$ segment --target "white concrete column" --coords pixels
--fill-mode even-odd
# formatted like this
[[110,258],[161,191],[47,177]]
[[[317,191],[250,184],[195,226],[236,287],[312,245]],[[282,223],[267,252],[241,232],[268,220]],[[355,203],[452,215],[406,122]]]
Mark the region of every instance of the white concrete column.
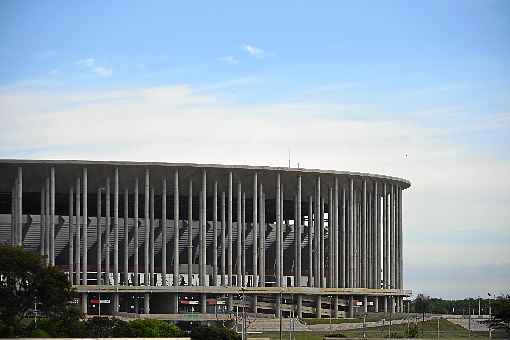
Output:
[[[380,201],[378,189],[378,183],[374,181],[373,190],[373,209],[372,209],[374,225],[373,227],[374,249],[374,268],[373,266],[374,274],[374,288],[380,289],[380,275],[381,269],[380,258],[381,260],[380,251],[381,246],[380,217]],[[375,300],[378,301],[378,299]]]
[[349,265],[348,266],[349,280],[348,287],[353,289],[354,285],[354,277],[355,273],[354,268],[354,240],[355,242],[354,233],[354,182],[353,178],[349,178],[349,201],[348,222],[349,220],[348,231],[349,242],[348,249],[348,261]]
[[314,243],[315,247],[314,266],[314,275],[315,287],[320,288],[322,279],[321,266],[321,235],[321,206],[320,183],[320,177],[318,176],[316,180],[315,193],[316,196],[315,201],[314,221],[315,233],[314,232],[315,238]]
[[[44,209],[45,205],[44,201],[45,199],[44,186],[45,185],[41,186],[40,199],[40,236],[39,234],[40,240],[40,251],[39,253],[42,258],[45,254],[45,235],[44,220],[45,214]],[[11,192],[11,238],[13,237],[14,233],[14,212],[13,208],[14,204],[14,197],[12,189]],[[71,284],[74,279],[71,275]],[[11,245],[13,245],[13,240],[11,239]],[[70,262],[71,266],[73,266],[73,262]]]
[[226,242],[226,201],[225,194],[224,190],[221,194],[221,254],[220,263],[221,275],[220,282],[222,286],[226,286],[226,276],[227,272],[226,267],[226,253],[227,249]]
[[265,211],[265,196],[262,181],[260,181],[259,188],[259,206],[260,228],[260,243],[259,241],[260,246],[259,255],[260,259],[259,270],[259,285],[264,288],[265,284],[265,260],[266,244],[265,240],[266,234]]
[[113,256],[114,264],[114,284],[117,285],[120,283],[119,280],[119,172],[118,168],[115,168],[114,179],[114,252]]
[[155,271],[155,219],[154,215],[155,195],[154,188],[151,188],[150,193],[150,246],[149,244],[150,252],[150,286],[156,286]]
[[[102,267],[101,269],[102,261],[102,238],[101,215],[101,187],[97,191],[96,201],[97,205],[96,210],[96,264],[96,276],[97,284],[100,285],[102,284]],[[71,202],[70,203],[70,207],[72,207],[72,198],[70,198]]]
[[[51,252],[50,251],[51,247],[50,240],[50,186],[50,178],[46,176],[45,181],[45,236],[46,240],[45,241],[46,245],[45,249],[46,261],[46,265],[50,265],[50,256]],[[16,240],[17,235],[15,229],[14,240],[17,245]],[[15,186],[13,189],[16,196],[17,192]],[[16,210],[17,202],[16,198],[14,202]],[[17,222],[16,222],[15,227],[17,229]],[[15,222],[17,218],[16,216]],[[80,270],[81,273],[81,267]]]
[[167,211],[166,213],[167,205],[167,187],[166,178],[167,177],[163,176],[162,181],[162,211],[161,215],[162,241],[161,261],[162,271],[162,286],[168,286],[167,279],[167,241],[168,243],[167,236]]
[[372,193],[368,187],[366,199],[366,213],[365,215],[367,228],[366,229],[366,240],[367,238],[366,247],[367,264],[366,271],[366,276],[367,288],[373,288],[374,284],[373,283],[372,275],[373,271],[373,259],[372,254],[373,256],[372,247],[372,215],[371,211],[372,207]]
[[396,263],[395,258],[395,252],[396,248],[395,239],[395,199],[395,186],[391,184],[390,199],[390,220],[391,218],[390,225],[390,237],[389,241],[390,253],[390,288],[396,288],[395,271],[395,267]]
[[[200,240],[200,286],[206,286],[206,266],[207,262],[206,253],[206,246],[207,216],[206,212],[207,192],[207,180],[205,168],[202,172],[202,178],[201,199],[200,216],[201,220],[200,227],[201,227],[200,232],[201,239]],[[203,312],[205,314],[205,307]]]
[[313,207],[313,196],[309,194],[308,203],[308,287],[315,286],[313,281],[314,277],[313,273],[314,269],[313,263],[314,264],[313,258],[314,254],[313,249],[314,238]]
[[[334,248],[333,256],[334,260],[334,287],[337,288],[339,287],[340,276],[343,276],[342,269],[340,267],[342,254],[339,253],[339,245],[340,241],[339,236],[339,201],[338,203],[339,195],[338,178],[335,175],[333,200],[334,204],[333,211],[333,216],[334,224],[333,222]],[[338,296],[335,296],[335,314],[338,309]]]
[[149,264],[149,254],[150,232],[150,224],[149,207],[150,185],[150,176],[149,169],[145,169],[144,190],[144,277],[144,285],[146,286],[150,285]]
[[[302,201],[302,179],[301,175],[298,175],[297,182],[296,207],[296,221],[295,221],[297,237],[297,259],[296,263],[297,271],[297,281],[294,285],[300,288],[302,284],[301,280],[302,272],[302,228],[302,213],[301,209]],[[303,295],[297,295],[297,317],[302,318],[302,310],[303,308],[302,301]]]
[[333,259],[334,253],[334,243],[333,226],[334,222],[333,213],[333,188],[329,186],[328,191],[328,262],[328,274],[327,287],[330,288],[334,287],[334,257]]
[[326,287],[324,280],[326,279],[325,266],[326,261],[325,256],[325,217],[324,219],[325,213],[325,199],[321,195],[320,202],[320,216],[319,214],[320,222],[320,287]]
[[124,285],[129,285],[129,192],[127,188],[124,191],[124,215],[123,213],[124,221],[124,226],[123,259],[123,271],[124,277],[123,281]]
[[344,187],[342,187],[341,192],[341,212],[342,210],[341,223],[339,233],[340,234],[339,241],[340,245],[339,249],[340,255],[339,271],[340,271],[339,283],[339,287],[345,288],[348,284],[348,279],[347,281],[348,275],[348,266],[346,254],[347,235],[346,230],[346,221],[347,217],[346,210],[346,191]]
[[287,220],[286,219],[284,223],[284,193],[283,184],[281,184],[280,187],[280,221],[280,249],[279,253],[280,255],[281,271],[280,278],[282,286],[283,286],[284,278],[284,253],[283,249],[284,245],[284,230],[286,230],[288,226]]
[[[281,191],[280,184],[281,178],[280,180],[280,175],[278,172],[276,180],[276,186],[275,190],[276,194],[275,202],[276,214],[275,219],[276,217],[276,250],[275,254],[277,258],[276,259],[276,276],[277,286],[280,287],[282,286],[282,282],[281,271],[282,270],[281,257],[280,253],[282,240],[281,239],[281,228],[282,230],[281,221],[281,197],[280,199]],[[280,309],[278,302],[278,310]]]
[[134,187],[134,216],[133,220],[134,230],[134,253],[133,257],[134,267],[134,286],[140,286],[139,273],[139,182],[138,177],[136,177]]
[[228,282],[227,284],[231,286],[232,284],[233,270],[232,265],[233,247],[232,249],[233,244],[232,231],[232,220],[233,222],[232,209],[233,201],[232,194],[233,189],[232,176],[232,172],[229,172],[228,179]]
[[109,285],[110,283],[110,267],[111,251],[110,253],[111,245],[110,233],[111,221],[111,215],[110,198],[111,194],[110,187],[110,177],[106,177],[106,182],[105,207],[105,217],[106,221],[105,232],[105,270],[106,284]]
[[193,261],[193,242],[192,227],[193,219],[192,215],[193,211],[192,207],[193,203],[192,197],[193,193],[193,184],[190,179],[188,186],[188,241],[187,250],[188,272],[188,285],[192,287]]
[[367,184],[364,178],[362,184],[363,185],[362,190],[362,199],[361,226],[361,288],[367,288],[367,228]]
[[144,314],[150,314],[150,295],[149,293],[145,293],[144,296]]
[[[173,267],[173,286],[180,286],[180,276],[179,269],[180,261],[179,257],[180,253],[179,248],[180,247],[179,242],[179,223],[180,218],[179,213],[179,176],[178,171],[179,170],[175,169],[174,174],[174,202],[173,206],[174,210],[174,244]],[[173,308],[172,312],[177,315],[179,311],[179,296],[177,293],[173,295]]]
[[[383,282],[384,282],[383,286],[384,290],[389,288],[389,253],[388,244],[389,232],[388,209],[388,190],[387,185],[385,182],[383,185]],[[385,308],[385,313],[387,312]],[[387,304],[387,301],[384,303]]]
[[241,216],[242,223],[241,221],[242,239],[242,279],[241,284],[243,287],[246,286],[247,282],[246,263],[246,194],[243,190],[242,195],[242,212]]
[[399,288],[403,290],[403,236],[402,215],[402,190],[403,189],[399,188],[398,193],[398,212],[399,210],[398,219],[398,223],[399,223],[398,227],[399,239],[398,237],[399,245],[398,243],[399,251],[399,262],[398,266],[399,272]]
[[[88,286],[88,183],[87,168],[83,168],[83,177],[82,181],[83,189],[83,235],[82,262],[82,266],[83,284]],[[52,199],[52,216],[54,216],[54,196]],[[54,263],[54,245],[52,248],[52,260]],[[54,194],[54,181],[53,179],[52,190]],[[54,224],[52,227],[52,234],[54,234]],[[52,239],[54,240],[54,235],[52,235]],[[54,221],[54,217],[52,217],[52,221]]]
[[[50,233],[51,243],[50,241],[51,249],[51,265],[55,267],[55,170],[53,166],[50,170]],[[21,216],[22,208],[21,203],[22,187],[20,183],[18,195],[19,194],[18,199],[20,203],[20,208],[18,217],[20,217],[20,225],[22,228],[22,220]],[[21,234],[20,232],[19,239],[20,245],[22,245]],[[86,242],[84,239],[84,246],[86,249]]]
[[213,286],[218,286],[218,241],[217,243],[218,237],[218,213],[217,215],[218,209],[218,183],[215,179],[213,189],[213,224],[213,251],[212,266],[213,270],[212,277]]
[[[76,180],[76,235],[75,258],[75,271],[76,277],[75,282],[76,286],[81,284],[81,180],[79,176]],[[49,180],[47,180],[46,197],[46,202],[47,210],[48,212],[49,192]],[[49,228],[46,228],[47,238],[48,252],[49,254]],[[47,223],[49,221],[46,219]]]
[[236,264],[237,282],[237,286],[241,286],[242,276],[242,253],[241,249],[242,225],[241,227],[242,221],[241,222],[242,204],[241,199],[242,191],[242,185],[239,179],[237,186],[237,217],[236,215],[237,221],[237,243]]
[[16,210],[17,206],[16,194],[17,190],[17,180],[15,177],[14,184],[11,189],[11,236],[10,234],[11,240],[11,246],[16,246],[17,244],[16,237],[17,239],[17,224],[16,220],[17,212]]
[[[23,246],[23,215],[22,210],[23,206],[22,202],[23,202],[22,198],[23,194],[23,180],[22,167],[18,167],[17,184],[17,193],[16,197],[17,201],[17,221],[18,225],[17,230],[17,242],[18,246]],[[52,212],[53,212],[52,216],[54,215],[54,168],[51,168],[52,180]],[[54,266],[54,253],[53,251],[52,264]],[[52,217],[52,223],[54,223],[54,218]]]
[[[74,189],[71,184],[69,191],[69,215],[68,238],[69,246],[68,259],[69,281],[72,284],[74,284],[74,238],[73,217],[74,211],[73,207],[74,207],[73,203]],[[41,193],[41,219],[43,215],[42,211],[43,209],[43,198],[45,194]],[[41,230],[41,246],[44,239],[43,234]]]
[[259,230],[258,221],[258,198],[257,194],[258,188],[258,179],[256,171],[253,178],[253,185],[252,208],[253,242],[252,265],[253,283],[254,288],[259,286],[258,281],[259,280],[258,275],[259,271],[258,270],[258,260],[259,262],[258,245]]
[[[296,224],[297,242],[297,259],[296,263],[297,273],[297,281],[295,285],[298,287],[301,287],[302,265],[302,216],[301,208],[302,202],[302,179],[301,175],[298,175],[297,182],[297,204],[296,219],[295,226]],[[298,306],[299,308],[299,303],[301,296],[298,296]]]
[[[173,267],[173,276],[174,286],[180,286],[180,277],[179,268],[180,262],[179,255],[179,222],[180,218],[179,213],[179,176],[177,168],[174,172],[174,202],[173,206],[174,210],[174,244]],[[175,308],[178,308],[178,300],[177,304]]]

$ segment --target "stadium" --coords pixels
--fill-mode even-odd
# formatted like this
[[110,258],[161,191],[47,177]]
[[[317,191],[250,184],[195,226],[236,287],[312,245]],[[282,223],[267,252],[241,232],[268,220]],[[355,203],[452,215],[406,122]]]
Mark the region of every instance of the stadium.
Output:
[[59,160],[0,160],[0,243],[20,246],[43,257],[48,265],[54,265],[64,271],[80,296],[77,302],[84,314],[116,314],[183,315],[196,312],[204,317],[228,313],[242,307],[258,316],[335,317],[350,317],[359,312],[403,312],[404,298],[412,294],[403,288],[402,191],[410,187],[410,181],[389,176],[355,172],[261,166],[135,162]]

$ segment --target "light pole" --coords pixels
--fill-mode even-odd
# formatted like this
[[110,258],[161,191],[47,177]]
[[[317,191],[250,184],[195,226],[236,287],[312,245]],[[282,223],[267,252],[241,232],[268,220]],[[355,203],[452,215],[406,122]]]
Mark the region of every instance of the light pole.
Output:
[[282,340],[282,307],[282,303],[283,289],[284,288],[280,287],[280,298],[279,305],[280,303],[279,310],[279,326],[280,336],[280,340]]

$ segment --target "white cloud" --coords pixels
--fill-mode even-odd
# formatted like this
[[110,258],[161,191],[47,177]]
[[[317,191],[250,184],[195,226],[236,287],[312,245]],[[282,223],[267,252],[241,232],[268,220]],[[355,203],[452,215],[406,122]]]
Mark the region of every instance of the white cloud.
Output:
[[85,58],[87,59],[82,59],[77,61],[76,64],[81,67],[86,69],[101,77],[110,77],[114,71],[110,68],[109,68],[102,66],[97,65],[95,59],[93,58]]
[[265,54],[264,50],[261,49],[249,44],[243,44],[242,47],[243,51],[244,50],[251,55],[257,58],[263,58]]
[[95,72],[98,76],[105,77],[110,77],[112,74],[112,70],[111,68],[99,67],[95,67],[93,68],[94,74]]
[[[257,80],[250,78],[213,86],[195,87],[179,85],[87,93],[24,92],[15,87],[0,89],[0,119],[3,123],[3,132],[0,136],[0,155],[19,157],[23,150],[39,148],[25,156],[32,158],[155,161],[286,166],[288,148],[292,150],[292,164],[299,162],[301,167],[346,170],[379,173],[408,178],[413,186],[404,192],[405,270],[425,270],[434,273],[434,265],[448,264],[459,267],[471,264],[483,266],[485,259],[492,258],[499,262],[510,256],[504,241],[478,247],[455,246],[457,233],[446,235],[443,243],[418,239],[425,233],[479,229],[496,237],[506,237],[510,219],[510,160],[495,159],[472,150],[457,142],[444,140],[447,129],[428,128],[422,124],[390,118],[383,120],[365,120],[340,118],[343,107],[304,98],[297,100],[266,104],[235,104],[222,100],[220,94]],[[496,120],[506,120],[508,114],[496,115]],[[446,287],[455,285],[454,279],[443,282]],[[480,282],[470,281],[474,287],[483,286]],[[404,277],[411,277],[412,273],[406,272]],[[439,288],[433,293],[443,294]],[[479,281],[487,280],[480,274]]]
[[87,67],[93,67],[95,64],[95,59],[93,58],[85,58],[87,59],[82,59],[77,61],[76,63],[78,66]]
[[228,64],[234,65],[239,63],[239,60],[233,56],[226,56],[219,58],[219,60]]

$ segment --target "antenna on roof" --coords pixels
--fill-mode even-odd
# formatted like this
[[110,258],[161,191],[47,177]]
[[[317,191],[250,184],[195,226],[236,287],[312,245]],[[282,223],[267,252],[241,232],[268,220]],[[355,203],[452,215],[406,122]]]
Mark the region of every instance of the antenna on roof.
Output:
[[288,152],[288,167],[291,168],[291,152],[289,147]]

